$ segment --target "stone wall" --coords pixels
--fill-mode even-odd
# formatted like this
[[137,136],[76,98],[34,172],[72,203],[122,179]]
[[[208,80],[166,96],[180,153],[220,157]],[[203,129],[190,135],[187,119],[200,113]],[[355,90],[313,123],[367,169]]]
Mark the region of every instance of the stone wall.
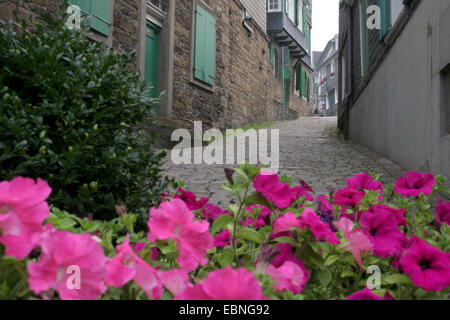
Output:
[[[257,28],[253,21],[248,21],[254,32],[250,35],[242,24],[242,8],[239,1],[214,0],[204,0],[203,3],[210,8],[216,17],[216,76],[214,92],[203,88],[191,82],[191,58],[192,20],[193,0],[179,0],[175,9],[175,46],[174,50],[173,113],[174,117],[192,120],[202,120],[205,126],[212,126],[222,128],[237,127],[245,124],[271,120],[278,120],[279,106],[282,102],[282,84],[274,69],[274,65],[270,60],[269,38]],[[308,102],[291,94],[290,115],[308,115],[312,113],[312,101]]]

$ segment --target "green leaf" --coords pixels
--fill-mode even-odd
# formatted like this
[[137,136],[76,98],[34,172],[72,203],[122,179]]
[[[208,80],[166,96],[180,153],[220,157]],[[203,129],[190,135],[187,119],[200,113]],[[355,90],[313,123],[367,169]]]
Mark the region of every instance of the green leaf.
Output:
[[256,230],[245,227],[238,232],[237,236],[239,239],[243,239],[247,240],[260,244],[264,241],[263,240],[261,236]]
[[344,270],[341,274],[340,276],[343,278],[351,277],[355,277],[357,275],[351,271],[347,270]]
[[406,284],[404,285],[412,284],[411,280],[410,279],[407,275],[401,274],[394,274],[386,277],[384,280],[387,284]]
[[57,226],[58,229],[63,230],[67,230],[76,225],[77,223],[77,222],[70,218],[64,218],[60,220],[58,225]]
[[320,270],[318,275],[320,283],[325,287],[328,286],[332,279],[332,274],[330,270],[326,268],[321,270]]
[[335,255],[332,255],[330,256],[326,259],[324,264],[325,266],[329,266],[335,263],[339,258],[339,257]]
[[232,216],[227,214],[223,214],[216,219],[212,227],[211,228],[211,232],[214,234],[220,231],[226,227],[229,224],[233,222],[233,218]]
[[270,204],[260,193],[256,192],[254,193],[253,193],[246,198],[245,203],[247,206],[250,205],[256,204],[257,205],[262,205],[268,208],[270,208]]
[[225,250],[219,254],[217,256],[218,261],[222,268],[232,265],[233,259],[233,251],[230,249],[226,250]]
[[288,243],[294,246],[298,245],[297,244],[297,242],[291,237],[278,237],[274,239],[276,242],[281,243]]

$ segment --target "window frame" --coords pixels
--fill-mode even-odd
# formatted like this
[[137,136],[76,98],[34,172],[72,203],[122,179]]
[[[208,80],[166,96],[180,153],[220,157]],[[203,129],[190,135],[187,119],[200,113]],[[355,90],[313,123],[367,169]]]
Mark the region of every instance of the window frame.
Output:
[[[282,11],[281,0],[267,0],[267,12],[278,12]],[[276,3],[276,8],[275,6]],[[271,7],[272,5],[272,9]]]

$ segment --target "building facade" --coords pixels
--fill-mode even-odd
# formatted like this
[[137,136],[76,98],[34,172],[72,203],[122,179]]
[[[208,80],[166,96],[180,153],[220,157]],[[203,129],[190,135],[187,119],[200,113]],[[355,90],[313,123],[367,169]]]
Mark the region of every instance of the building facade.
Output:
[[328,42],[325,48],[321,53],[317,60],[314,63],[314,88],[313,92],[314,96],[314,104],[315,112],[322,116],[337,116],[338,98],[338,82],[339,74],[337,69],[338,63],[338,34]]
[[[345,136],[366,146],[388,157],[408,169],[445,175],[450,178],[450,0],[382,0],[345,0],[340,2],[339,65],[341,72],[339,83],[339,127]],[[380,15],[379,20],[372,20],[374,4],[378,6]],[[372,29],[374,21],[378,28]]]
[[[147,84],[152,86],[151,95],[160,98],[157,111],[161,117],[191,122],[200,120],[208,127],[228,128],[256,122],[299,118],[313,113],[312,91],[311,40],[311,0],[68,0],[70,4],[79,6],[84,14],[90,16],[91,36],[95,41],[103,41],[115,49],[137,52],[135,66]],[[55,0],[5,0],[0,5],[0,18],[11,17],[14,10],[23,15],[34,14],[42,10],[55,11],[61,1]]]

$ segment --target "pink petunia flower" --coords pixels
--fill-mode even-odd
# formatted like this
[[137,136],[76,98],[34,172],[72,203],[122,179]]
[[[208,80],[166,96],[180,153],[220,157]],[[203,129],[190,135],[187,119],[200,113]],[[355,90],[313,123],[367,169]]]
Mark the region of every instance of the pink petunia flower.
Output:
[[129,242],[129,237],[128,234],[124,242],[116,247],[117,255],[107,263],[106,268],[107,273],[105,279],[107,285],[119,288],[123,287],[127,283],[132,280],[136,282],[146,295],[155,299],[159,299],[162,294],[162,286],[157,276],[157,270],[154,269],[138,256],[137,256]]
[[5,254],[20,260],[28,256],[33,249],[38,246],[43,230],[43,223],[45,219],[49,217],[49,206],[45,201],[50,194],[51,190],[47,183],[40,179],[34,180],[29,178],[17,177],[9,182],[5,181],[0,183],[0,231],[1,229],[0,243],[5,244]]
[[188,287],[192,286],[189,282],[189,278],[187,273],[181,270],[177,269],[174,269],[166,271],[158,271],[158,277],[165,288],[172,293],[173,297],[184,291]]
[[345,234],[346,242],[340,246],[343,250],[348,251],[353,255],[360,268],[362,268],[362,253],[365,252],[369,253],[373,251],[373,245],[367,236],[363,232],[362,230],[357,228],[353,230],[354,226],[353,221],[345,217],[341,217],[341,218],[338,222],[334,222],[335,226]]
[[298,294],[302,292],[307,280],[307,275],[299,265],[293,262],[289,261],[285,261],[283,265],[277,268],[271,264],[267,267],[266,273],[271,276],[275,284],[274,286],[277,291],[289,290],[295,294]]
[[262,289],[258,281],[251,272],[243,268],[235,269],[234,271],[230,265],[226,268],[217,270],[210,272],[202,282],[186,289],[175,297],[175,300],[261,300],[265,298],[262,294]]
[[222,248],[231,244],[231,234],[229,230],[227,229],[223,229],[214,239],[214,247],[222,247]]
[[199,264],[204,265],[209,261],[205,257],[206,251],[213,248],[213,239],[208,229],[210,224],[205,221],[194,221],[194,215],[182,200],[178,199],[173,199],[169,201],[161,203],[159,207],[150,209],[150,218],[148,222],[149,231],[147,236],[153,243],[157,240],[173,240],[177,243],[177,247],[179,254],[177,261],[180,267],[183,271],[190,272],[196,269]]
[[344,300],[386,300],[374,294],[369,288],[370,287],[366,287],[364,290],[356,292],[352,294]]
[[209,203],[205,203],[207,204],[204,204],[202,213],[206,220],[211,224],[213,224],[216,218],[223,214],[223,210],[219,207],[215,205]]
[[249,212],[250,213],[255,214],[257,213],[253,213],[258,209],[261,209],[253,226],[256,230],[264,226],[269,225],[270,225],[270,218],[271,210],[268,208],[264,206],[260,205],[249,205],[251,206],[247,206],[245,210]]
[[368,190],[381,191],[382,193],[383,189],[382,185],[380,182],[373,180],[372,176],[366,173],[360,173],[362,174],[357,174],[352,178],[350,178],[346,179],[347,184],[347,188],[359,191]]
[[432,187],[437,184],[435,178],[433,174],[424,174],[416,172],[406,172],[405,176],[398,178],[394,186],[394,191],[400,194],[405,197],[419,197],[423,192],[426,197],[432,193]]
[[384,212],[394,216],[397,222],[398,226],[406,226],[407,224],[405,217],[404,218],[405,209],[396,209],[386,205],[381,204],[377,204],[373,206],[366,211],[375,215]]
[[354,189],[347,188],[345,189],[341,189],[336,192],[333,196],[334,203],[343,207],[354,207],[363,199],[365,194],[364,191],[358,191]]
[[400,259],[400,265],[403,271],[404,272],[409,275],[413,283],[427,291],[441,291],[450,285],[450,254],[443,252],[427,243],[419,237],[412,237],[413,244]]
[[374,253],[382,258],[386,258],[392,255],[400,245],[405,236],[398,228],[398,222],[396,216],[390,212],[382,211],[376,213],[367,211],[361,217],[360,223],[364,228],[364,232],[374,246]]
[[37,294],[51,290],[55,290],[59,293],[59,297],[64,300],[87,300],[96,299],[102,294],[106,292],[103,280],[106,273],[105,267],[107,260],[100,245],[88,234],[75,234],[65,231],[58,231],[54,230],[44,234],[41,241],[42,252],[38,262],[32,262],[28,265],[29,281],[29,288]]
[[315,212],[310,208],[306,208],[302,214],[299,219],[301,224],[301,229],[308,227],[316,238],[329,242],[331,244],[338,244],[339,241],[335,233],[332,232],[329,225],[323,222]]
[[291,205],[292,201],[292,196],[291,189],[289,184],[280,182],[277,174],[271,173],[266,170],[262,170],[255,178],[253,183],[256,190],[265,198],[269,201],[272,201],[277,208],[283,209],[287,208]]
[[282,236],[289,236],[291,228],[296,228],[300,229],[301,228],[301,224],[299,219],[295,216],[295,214],[291,212],[287,212],[287,213],[278,217],[273,223],[272,228],[272,232],[270,236],[270,238],[274,238]]
[[439,203],[436,207],[435,209],[435,213],[436,219],[439,223],[445,223],[448,225],[450,225],[450,202],[444,202],[440,199],[438,199]]
[[308,193],[307,189],[306,189],[301,186],[295,186],[291,188],[292,197],[292,201],[296,201],[298,199],[302,197],[305,197],[305,200],[308,201],[312,202],[314,201],[314,197],[309,193]]
[[185,189],[179,188],[173,198],[183,200],[189,209],[190,210],[198,210],[202,208],[209,200],[208,198],[202,198],[198,201],[195,199],[197,198],[193,192],[184,190]]

